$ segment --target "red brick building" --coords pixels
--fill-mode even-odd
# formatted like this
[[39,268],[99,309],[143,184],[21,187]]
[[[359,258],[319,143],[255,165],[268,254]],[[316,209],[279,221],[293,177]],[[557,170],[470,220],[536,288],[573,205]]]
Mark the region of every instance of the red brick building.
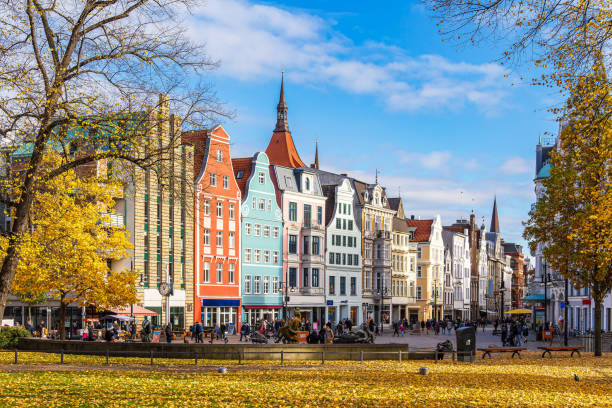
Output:
[[525,278],[524,274],[526,262],[522,250],[522,246],[514,243],[510,243],[502,242],[505,255],[509,255],[511,260],[510,266],[511,266],[513,273],[512,279],[511,300],[513,309],[522,307],[521,300],[525,293]]
[[221,125],[211,129],[186,132],[183,137],[195,146],[194,172],[195,176],[194,237],[194,321],[201,321],[205,327],[223,323],[238,326],[240,317],[240,264],[239,259],[240,237],[240,214],[241,192],[234,176],[230,150],[230,137]]

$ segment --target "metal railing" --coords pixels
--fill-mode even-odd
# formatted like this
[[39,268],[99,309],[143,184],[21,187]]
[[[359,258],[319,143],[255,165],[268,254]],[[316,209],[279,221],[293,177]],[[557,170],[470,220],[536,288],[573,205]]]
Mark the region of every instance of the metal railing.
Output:
[[[325,364],[326,356],[333,355],[348,355],[347,361],[358,361],[353,358],[359,356],[359,360],[362,364],[366,356],[378,355],[397,356],[380,360],[396,360],[400,363],[409,355],[429,355],[433,354],[435,363],[444,358],[444,354],[451,354],[454,363],[459,355],[470,355],[475,358],[474,352],[440,351],[423,348],[413,348],[406,351],[361,351],[288,351],[284,350],[276,351],[206,351],[202,352],[186,351],[174,351],[170,352],[149,350],[148,354],[142,351],[119,351],[107,349],[103,351],[36,350],[0,350],[0,353],[14,353],[14,364],[19,364],[19,355],[28,353],[59,354],[59,364],[65,364],[65,355],[97,356],[105,358],[105,364],[110,365],[110,358],[137,358],[148,359],[150,365],[154,365],[154,359],[186,360],[194,359],[194,365],[198,365],[198,361],[221,355],[223,360],[235,360],[240,366],[246,359],[246,355],[276,354],[278,358],[269,361],[279,361],[283,366],[288,355],[319,355],[321,364]],[[185,357],[174,357],[177,355]]]

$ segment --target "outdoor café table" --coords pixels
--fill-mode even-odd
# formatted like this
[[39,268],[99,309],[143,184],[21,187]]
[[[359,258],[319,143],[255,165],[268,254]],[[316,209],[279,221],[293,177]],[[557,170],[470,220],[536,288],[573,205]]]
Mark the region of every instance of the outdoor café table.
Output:
[[478,348],[479,351],[483,351],[483,359],[488,355],[490,359],[493,352],[498,353],[511,352],[512,354],[511,358],[515,358],[513,357],[517,354],[519,358],[522,358],[520,352],[528,349],[524,347],[487,347],[485,348]]

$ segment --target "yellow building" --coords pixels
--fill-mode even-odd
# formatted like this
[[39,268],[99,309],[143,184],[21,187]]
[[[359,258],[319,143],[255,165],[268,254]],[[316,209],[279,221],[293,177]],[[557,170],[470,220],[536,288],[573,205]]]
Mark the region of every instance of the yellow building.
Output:
[[407,226],[416,228],[413,235],[412,242],[417,243],[417,260],[416,283],[416,291],[415,295],[418,308],[418,313],[419,321],[430,319],[442,319],[443,295],[444,257],[444,247],[442,237],[442,226],[439,214],[434,219],[424,220],[416,220],[413,218],[406,220]]

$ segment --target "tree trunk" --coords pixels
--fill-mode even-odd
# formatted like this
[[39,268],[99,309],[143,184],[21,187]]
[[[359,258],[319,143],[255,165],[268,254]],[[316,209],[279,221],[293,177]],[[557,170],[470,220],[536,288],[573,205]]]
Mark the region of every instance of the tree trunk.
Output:
[[60,340],[65,340],[66,338],[65,326],[66,314],[67,305],[64,301],[64,295],[61,295],[60,300],[60,325],[59,329],[60,333]]
[[602,302],[598,297],[594,299],[595,303],[594,320],[595,331],[594,348],[594,356],[598,357],[602,356],[601,331],[602,319]]

